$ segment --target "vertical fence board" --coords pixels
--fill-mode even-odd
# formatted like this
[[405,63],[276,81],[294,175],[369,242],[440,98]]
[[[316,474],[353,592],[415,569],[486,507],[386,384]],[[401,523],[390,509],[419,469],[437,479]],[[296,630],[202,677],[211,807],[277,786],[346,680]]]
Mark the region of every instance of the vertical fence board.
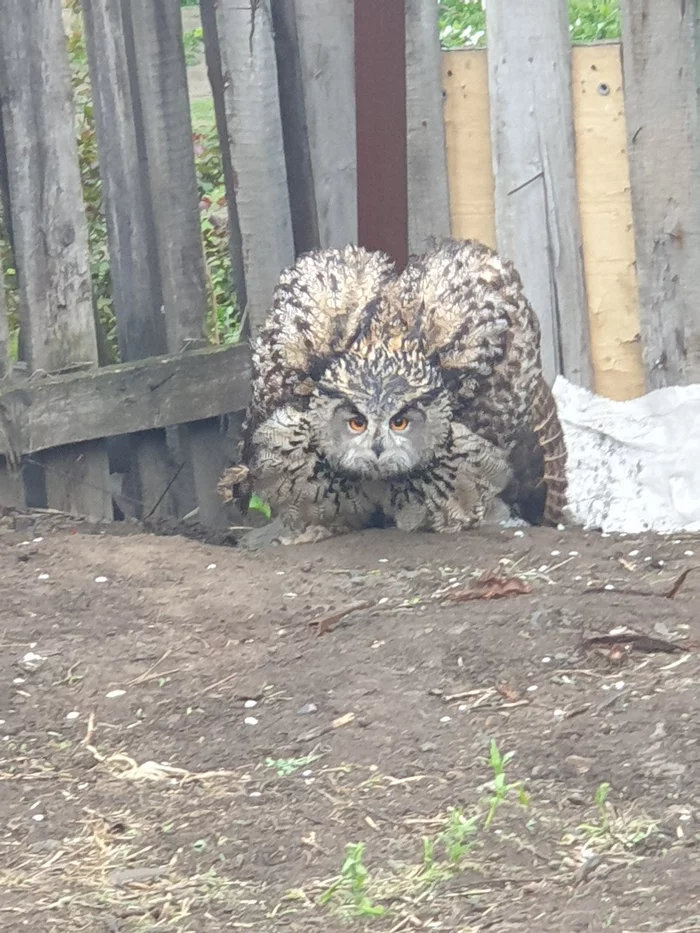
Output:
[[[0,61],[4,128],[14,243],[19,277],[21,326],[27,360],[32,370],[57,371],[74,364],[96,363],[97,345],[89,268],[86,225],[78,163],[73,100],[60,0],[6,0],[0,39]],[[77,446],[69,451],[56,450],[41,456],[46,472],[47,501],[49,506],[99,519],[112,516],[107,456],[102,442]]]
[[[302,94],[301,107],[305,122],[296,130],[307,134],[312,190],[310,200],[316,208],[319,243],[320,247],[338,247],[357,240],[357,167],[356,156],[354,62],[354,0],[335,0],[332,5],[323,0],[294,0],[285,4],[295,17],[294,32],[296,37],[299,66],[300,88],[293,90]],[[284,76],[280,73],[280,95],[283,102],[283,120],[286,124],[285,105],[290,104],[289,95],[284,96]],[[293,50],[285,47],[281,56],[278,48],[278,63]],[[289,185],[292,198],[294,180],[290,176]],[[285,145],[288,133],[285,125]]]
[[227,131],[223,79],[216,13],[216,0],[200,0],[200,11],[208,76],[212,92],[226,190],[229,194],[227,201],[227,207],[232,275],[238,308],[242,310],[246,305],[246,289],[242,239],[237,207],[235,200],[231,195],[234,190],[234,179]]
[[242,238],[246,287],[246,319],[253,330],[257,329],[267,311],[279,273],[295,259],[282,132],[270,0],[218,0],[217,13],[228,137],[234,178],[234,190],[227,193],[236,203]]
[[628,161],[626,151],[625,109],[622,85],[620,44],[616,43],[574,46],[572,61],[573,95],[576,137],[577,180],[582,230],[591,342],[591,357],[595,378],[595,391],[605,397],[620,400],[638,397],[645,391],[640,340],[637,289]]
[[271,6],[274,32],[279,94],[288,190],[295,251],[297,255],[316,249],[320,244],[318,216],[304,93],[304,76],[300,52],[297,24],[296,0],[276,0]]
[[512,3],[505,0],[489,0],[487,11],[489,82],[498,248],[519,267],[528,296],[542,324],[542,355],[545,374],[550,381],[559,371],[576,384],[592,386],[586,297],[576,183],[574,130],[572,109],[568,7],[566,0],[540,0],[535,4]]
[[[165,326],[162,313],[157,249],[147,208],[148,202],[140,160],[132,97],[122,0],[82,0],[86,41],[94,106],[99,157],[108,234],[111,277],[118,338],[122,361],[133,361],[166,352]],[[144,514],[150,510],[168,484],[173,469],[163,430],[141,433],[130,440],[125,438],[120,442],[131,455],[124,506],[133,515],[136,500],[141,501]],[[165,497],[158,511],[158,517],[166,517],[173,511],[171,498]]]
[[443,111],[442,66],[438,20],[438,5],[432,0],[406,0],[406,79],[407,125],[408,203],[408,230],[409,252],[422,252],[430,243],[432,238],[440,239],[450,234],[450,209],[447,173],[445,119]]
[[[23,508],[25,504],[24,487],[21,470],[10,466],[6,461],[4,457],[0,457],[0,507],[8,507]],[[2,261],[0,259],[0,381],[11,374],[10,334],[5,295]],[[0,434],[4,433],[3,426],[5,412],[0,405]]]
[[109,246],[111,278],[120,351],[123,360],[132,361],[165,352],[165,340],[158,305],[158,289],[149,255],[149,243],[144,194],[141,183],[123,24],[121,0],[82,0],[86,42],[87,46]]
[[406,88],[406,33],[404,0],[355,0],[355,76],[358,192],[358,241],[365,248],[383,250],[393,258],[400,269],[405,266],[408,255],[408,226]]
[[648,389],[700,381],[700,163],[700,123],[697,94],[700,59],[700,41],[696,3],[622,0],[623,73],[640,307],[640,319],[646,380]]
[[[199,202],[195,167],[180,5],[168,0],[129,0],[135,56],[135,72],[148,165],[148,176],[158,256],[167,348],[171,353],[189,350],[206,344],[204,325],[207,311],[206,273],[200,225]],[[218,491],[209,484],[209,475],[196,468],[224,444],[217,427],[202,426],[195,432],[186,426],[179,429],[180,439],[172,450],[184,466],[170,494],[171,510],[180,516],[197,506],[202,510],[214,507]]]

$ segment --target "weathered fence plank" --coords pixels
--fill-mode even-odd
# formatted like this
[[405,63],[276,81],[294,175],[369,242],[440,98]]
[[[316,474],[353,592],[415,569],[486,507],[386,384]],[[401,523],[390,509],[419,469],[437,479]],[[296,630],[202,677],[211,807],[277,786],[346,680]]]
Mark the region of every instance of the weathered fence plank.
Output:
[[296,9],[296,0],[276,0],[271,6],[274,34],[287,183],[295,251],[297,255],[318,248],[320,243],[319,233],[318,212],[316,201],[304,91],[304,78],[300,53]]
[[[148,162],[148,175],[158,257],[167,349],[172,353],[205,345],[205,321],[207,310],[206,273],[201,231],[185,58],[183,48],[181,11],[179,4],[165,0],[130,0],[140,112]],[[222,441],[216,432],[205,435],[199,430],[196,440],[183,437],[172,454],[189,458],[169,495],[169,504],[164,500],[159,507],[161,514],[168,508],[180,516],[195,507],[198,499],[217,496],[216,490],[202,482],[187,453],[195,442],[210,451]]]
[[393,258],[399,268],[403,268],[408,256],[407,149],[406,96],[406,33],[404,0],[355,0],[355,73],[358,197],[358,241],[365,248],[383,250]]
[[[54,372],[77,363],[96,363],[97,347],[87,247],[87,235],[78,162],[72,92],[60,0],[5,0],[0,38],[0,83],[2,87],[2,116],[8,164],[8,176],[15,254],[19,277],[20,309],[23,343],[30,369]],[[99,443],[72,450],[49,452],[43,458],[46,474],[47,501],[50,506],[67,511],[76,511],[95,519],[111,517],[111,500],[104,492],[108,482],[108,466],[105,448]]]
[[450,212],[442,86],[442,65],[438,21],[438,5],[432,0],[406,0],[406,83],[407,117],[408,213],[408,232],[409,252],[418,253],[427,248],[432,240],[450,235]]
[[[323,0],[284,0],[273,5],[280,95],[290,197],[291,204],[296,207],[294,221],[301,220],[296,202],[302,197],[316,217],[312,221],[321,247],[338,247],[357,240],[357,178],[354,70],[354,0],[336,0],[332,5]],[[299,249],[295,225],[295,243]]]
[[235,188],[228,136],[224,95],[224,86],[216,14],[216,0],[200,0],[200,13],[202,26],[208,77],[211,88],[226,190],[228,192],[227,205],[230,251],[232,266],[232,276],[238,309],[244,309],[246,305],[246,289],[242,237],[235,198],[231,194]]
[[235,200],[240,225],[245,267],[246,295],[245,316],[254,332],[264,317],[280,272],[295,259],[282,132],[270,0],[218,0],[217,13],[228,137],[235,182],[233,191],[228,191],[228,198]]
[[[25,503],[24,488],[21,471],[18,464],[9,465],[6,458],[0,456],[0,507],[4,506],[23,507]],[[0,258],[0,387],[2,387],[4,378],[10,374],[12,365],[10,346],[10,335],[5,298],[5,290],[3,278],[3,266]],[[0,403],[0,436],[4,435],[3,423],[7,414]]]
[[145,197],[141,182],[124,32],[121,0],[82,0],[86,43],[88,55],[109,246],[111,279],[121,359],[130,361],[164,353],[166,349],[162,315],[159,311],[158,285],[154,263],[158,258],[150,255]]
[[85,372],[0,384],[0,456],[25,454],[89,440],[163,428],[216,417],[245,409],[249,401],[251,377],[248,346],[239,346],[199,350],[172,357],[164,357],[100,368]]
[[624,89],[640,308],[644,368],[648,389],[700,381],[700,162],[700,115],[698,105],[698,80],[700,73],[700,28],[696,3],[666,2],[649,3],[644,0],[621,0]]
[[[163,318],[157,248],[152,217],[149,213],[148,180],[141,165],[132,97],[127,48],[134,40],[125,28],[122,0],[82,0],[86,41],[94,105],[99,157],[108,233],[111,277],[121,359],[127,362],[166,353],[165,322]],[[147,512],[150,500],[160,497],[173,473],[164,431],[145,433],[126,443],[131,454],[131,465],[127,479],[130,494],[143,502]],[[162,509],[166,511],[172,500],[166,499]]]
[[578,385],[592,386],[587,309],[575,168],[575,149],[571,89],[571,54],[567,0],[539,0],[534,4],[512,3],[507,0],[490,0],[487,9],[489,83],[497,233],[499,251],[515,262],[523,278],[525,289],[541,321],[543,367],[549,381],[559,372]]

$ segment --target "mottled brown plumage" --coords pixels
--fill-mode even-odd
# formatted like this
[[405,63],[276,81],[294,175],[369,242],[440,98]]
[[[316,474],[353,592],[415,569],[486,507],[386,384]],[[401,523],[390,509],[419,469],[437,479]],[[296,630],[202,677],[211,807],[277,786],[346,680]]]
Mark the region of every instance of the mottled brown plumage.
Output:
[[566,494],[566,452],[555,403],[541,372],[539,325],[512,264],[476,241],[449,240],[411,262],[399,276],[386,256],[352,246],[306,254],[282,274],[268,317],[253,347],[253,395],[247,421],[243,471],[236,471],[236,496],[253,491],[268,501],[285,525],[284,540],[315,540],[327,535],[388,522],[406,530],[459,531],[487,517],[501,498],[531,523],[560,522]]

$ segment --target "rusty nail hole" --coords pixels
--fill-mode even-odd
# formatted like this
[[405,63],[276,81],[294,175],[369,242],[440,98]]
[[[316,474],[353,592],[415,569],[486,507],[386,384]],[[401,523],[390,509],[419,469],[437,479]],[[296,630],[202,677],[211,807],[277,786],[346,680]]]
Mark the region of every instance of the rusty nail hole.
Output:
[[599,84],[597,89],[599,94],[602,96],[607,96],[610,92],[610,88],[608,84],[604,82]]

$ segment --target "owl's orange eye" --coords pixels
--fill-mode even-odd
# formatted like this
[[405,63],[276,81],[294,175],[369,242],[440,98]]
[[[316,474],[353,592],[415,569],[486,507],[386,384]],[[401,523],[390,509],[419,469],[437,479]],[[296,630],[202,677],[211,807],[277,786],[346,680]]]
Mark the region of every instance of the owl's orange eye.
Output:
[[358,415],[350,419],[348,423],[351,430],[356,433],[361,433],[365,431],[367,427],[367,421],[363,417]]
[[404,416],[396,416],[391,419],[390,425],[392,430],[401,432],[407,429],[409,423],[408,419]]

